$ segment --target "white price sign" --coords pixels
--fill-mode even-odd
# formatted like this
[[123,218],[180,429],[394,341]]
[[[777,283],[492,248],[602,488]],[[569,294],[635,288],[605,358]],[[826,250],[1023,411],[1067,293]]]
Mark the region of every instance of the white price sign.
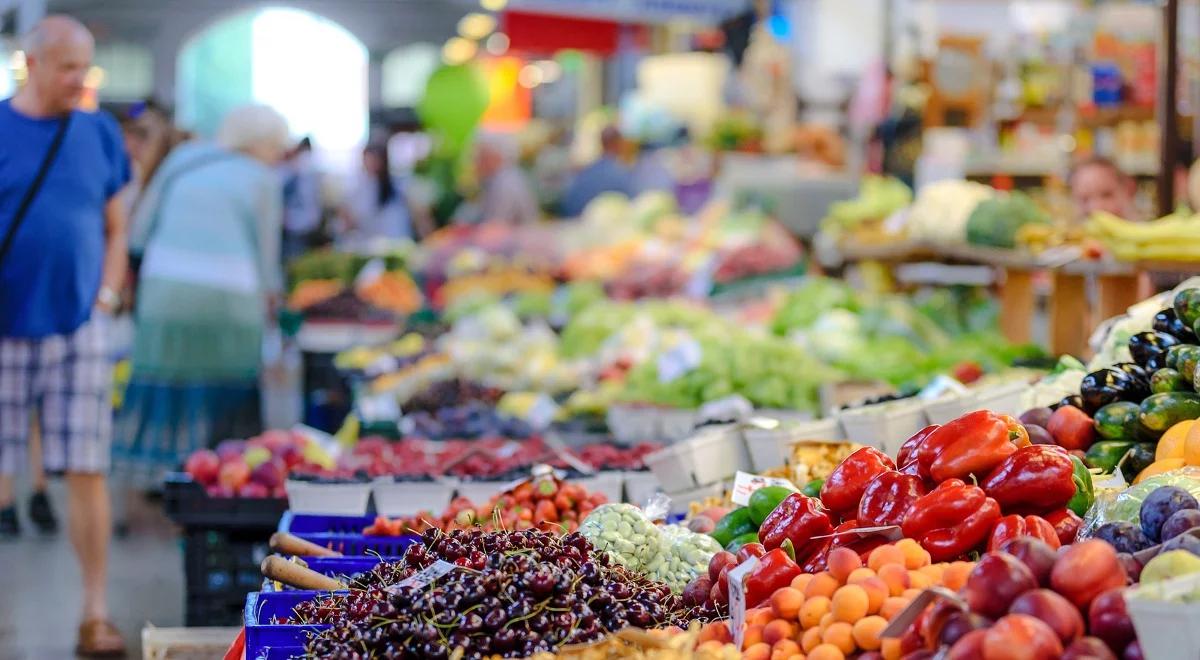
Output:
[[751,557],[728,572],[728,580],[730,623],[733,630],[734,643],[739,651],[743,649],[746,621],[746,601],[744,580],[758,564],[758,558]]
[[734,504],[745,506],[749,504],[750,497],[755,491],[768,486],[781,486],[796,492],[800,491],[793,483],[786,479],[769,477],[738,471],[736,475],[734,485],[731,492],[731,499]]
[[693,370],[700,365],[703,353],[701,346],[695,339],[689,337],[684,339],[658,356],[657,364],[659,382],[666,383],[671,382]]

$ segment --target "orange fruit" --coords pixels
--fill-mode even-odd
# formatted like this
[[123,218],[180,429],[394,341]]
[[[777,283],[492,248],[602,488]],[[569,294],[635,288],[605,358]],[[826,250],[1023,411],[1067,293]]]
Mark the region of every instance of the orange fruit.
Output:
[[836,620],[832,612],[828,612],[822,616],[818,626],[823,631]]
[[1138,484],[1150,477],[1184,467],[1185,463],[1185,458],[1166,458],[1168,459],[1156,460],[1140,472],[1133,481],[1133,484]]
[[769,645],[774,645],[775,643],[785,639],[790,640],[794,633],[793,625],[787,621],[780,619],[776,619],[767,624],[763,629],[762,634],[762,641]]
[[931,558],[928,552],[916,541],[910,538],[906,538],[896,542],[895,547],[901,550],[904,558],[904,564],[907,569],[912,570],[921,568],[930,564]]
[[838,621],[830,624],[822,633],[822,639],[823,643],[832,644],[838,648],[843,654],[852,654],[857,648],[853,637],[851,623]]
[[889,564],[899,564],[903,566],[905,563],[905,553],[894,545],[888,544],[877,547],[871,551],[867,563],[870,568],[878,572],[882,566]]
[[862,562],[857,552],[845,547],[839,547],[830,551],[827,558],[827,569],[830,574],[841,583],[845,583],[853,571],[862,567]]
[[881,616],[867,616],[854,623],[852,629],[853,638],[858,648],[868,651],[878,650],[882,643],[880,635],[889,622]]
[[777,590],[771,595],[770,602],[771,610],[776,617],[788,621],[796,621],[801,607],[805,601],[803,592],[797,588],[785,587]]
[[760,642],[744,647],[742,658],[745,660],[770,660],[771,654],[771,646],[765,643]]
[[899,638],[883,638],[881,642],[880,652],[885,660],[899,660],[902,656],[901,643]]
[[831,611],[837,621],[852,623],[867,615],[870,603],[870,599],[865,589],[859,585],[847,585],[838,589],[831,600]]
[[1187,465],[1200,465],[1200,424],[1193,424],[1190,428],[1185,439],[1183,457]]
[[763,632],[764,626],[756,624],[748,624],[745,629],[743,636],[743,648],[747,648],[752,645],[763,641]]
[[879,610],[879,615],[890,621],[897,614],[907,607],[910,601],[905,598],[897,596],[893,596],[885,599]]
[[806,599],[810,599],[816,596],[820,596],[831,597],[839,585],[838,581],[825,571],[814,575],[812,579],[805,587],[804,594]]
[[933,581],[928,575],[918,570],[908,570],[909,578],[909,587],[916,589],[923,589],[930,586]]
[[855,584],[872,577],[876,577],[876,573],[872,568],[862,567],[851,572],[845,583],[848,584]]
[[916,598],[922,591],[922,589],[913,588],[909,588],[904,591],[901,595],[903,597],[910,600]]
[[815,626],[805,631],[802,636],[800,642],[802,650],[806,653],[811,653],[812,650],[821,643],[821,630]]
[[792,656],[801,653],[800,645],[794,640],[789,639],[787,640],[781,640],[772,645],[771,656],[771,660],[786,660]]
[[1185,420],[1177,423],[1169,428],[1159,439],[1155,453],[1155,461],[1171,458],[1186,458],[1186,440],[1190,437],[1190,433],[1195,424],[1195,420]]
[[801,591],[802,596],[808,584],[813,578],[815,574],[804,573],[795,577],[792,581],[790,586]]
[[815,596],[810,598],[806,599],[799,612],[799,623],[805,629],[813,628],[819,625],[821,618],[830,611],[830,599],[825,596]]
[[942,584],[949,589],[956,591],[964,587],[969,574],[974,567],[974,563],[965,561],[956,561],[946,565],[943,571],[942,578]]
[[856,584],[863,588],[868,597],[868,614],[873,614],[878,612],[884,601],[890,594],[887,584],[880,577],[873,577]]
[[888,587],[890,595],[895,596],[899,596],[909,585],[909,573],[902,565],[892,564],[881,567],[879,574],[879,578],[883,580]]
[[759,607],[747,610],[746,619],[748,624],[756,624],[764,626],[769,623],[775,618],[772,610],[768,607]]
[[808,651],[807,660],[844,660],[845,656],[844,652],[838,647],[832,644],[827,643],[823,643]]

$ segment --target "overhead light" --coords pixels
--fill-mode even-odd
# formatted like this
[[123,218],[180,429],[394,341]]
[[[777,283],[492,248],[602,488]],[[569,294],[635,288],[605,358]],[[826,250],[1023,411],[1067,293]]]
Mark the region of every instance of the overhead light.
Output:
[[538,68],[541,72],[541,82],[546,83],[552,83],[556,81],[561,77],[562,72],[562,68],[557,61],[546,59],[548,60],[540,60],[535,63]]
[[442,50],[442,57],[445,62],[452,65],[465,63],[475,56],[477,49],[476,42],[459,37],[453,37],[446,42]]
[[484,38],[496,28],[496,20],[492,15],[483,13],[473,12],[462,17],[458,23],[457,27],[459,35],[468,39],[479,40]]
[[508,51],[510,44],[510,39],[504,32],[495,32],[488,36],[485,42],[485,48],[489,54],[496,56],[504,55]]
[[517,80],[519,85],[526,88],[531,89],[535,88],[543,83],[543,72],[541,68],[534,64],[527,64],[519,71]]
[[500,11],[504,9],[507,4],[507,0],[480,0],[481,7],[489,11]]

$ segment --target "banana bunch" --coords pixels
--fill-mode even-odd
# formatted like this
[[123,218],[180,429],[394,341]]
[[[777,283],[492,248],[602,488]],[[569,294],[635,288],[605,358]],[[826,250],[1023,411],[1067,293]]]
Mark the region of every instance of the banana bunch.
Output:
[[1200,215],[1172,214],[1151,222],[1136,222],[1125,220],[1108,213],[1098,212],[1090,217],[1085,228],[1086,235],[1103,243],[1114,256],[1123,261],[1153,260],[1174,261],[1200,261]]

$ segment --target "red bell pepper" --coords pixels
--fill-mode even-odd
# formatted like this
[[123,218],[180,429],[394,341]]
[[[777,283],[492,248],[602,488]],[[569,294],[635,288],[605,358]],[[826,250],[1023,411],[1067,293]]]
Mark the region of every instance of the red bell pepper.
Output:
[[922,475],[938,483],[951,479],[967,479],[971,474],[978,478],[989,473],[997,465],[1021,446],[1027,446],[1030,442],[1025,428],[1015,419],[1007,415],[999,415],[983,409],[962,416],[931,432],[917,451],[917,458]]
[[999,463],[979,484],[989,496],[995,499],[1005,512],[1041,513],[1056,510],[1065,506],[1075,494],[1074,465],[1066,451],[1056,445],[1031,445],[1016,450]]
[[851,454],[835,467],[823,483],[820,493],[821,502],[840,518],[853,517],[864,491],[869,483],[878,475],[895,470],[896,466],[886,454],[872,447],[864,447]]
[[878,525],[855,520],[848,520],[835,528],[833,540],[830,550],[840,547],[845,547],[853,550],[860,555],[865,566],[867,558],[871,551],[880,546],[889,543],[888,538],[880,534],[861,535],[851,531],[860,528],[874,527]]
[[833,528],[829,517],[821,508],[820,501],[794,492],[784,499],[764,520],[759,529],[759,540],[766,549],[771,550],[781,547],[785,540],[791,540],[797,558],[808,558],[821,544],[820,539],[814,541],[812,537],[830,534]]
[[860,500],[857,512],[857,520],[864,526],[900,525],[910,505],[927,492],[921,477],[890,470],[878,476],[868,484]]
[[986,541],[994,523],[1000,516],[1000,508],[994,499],[987,496],[981,488],[967,484],[957,478],[942,482],[937,488],[912,503],[901,526],[905,536],[916,539],[930,554],[933,562],[946,561],[959,557],[980,546]]
[[1041,516],[1054,527],[1061,546],[1069,545],[1075,542],[1078,533],[1084,521],[1070,509],[1063,508],[1046,514]]
[[803,572],[800,567],[788,554],[783,548],[777,548],[760,557],[757,565],[744,580],[747,607],[755,607],[768,599],[779,588],[789,586],[793,579]]
[[751,557],[762,557],[767,553],[767,549],[760,543],[748,543],[739,548],[735,556],[736,559],[735,566],[742,563]]
[[1059,548],[1061,544],[1054,526],[1046,520],[1038,516],[1032,515],[1024,517],[1015,514],[1002,517],[995,523],[986,549],[990,552],[996,550],[1006,541],[1022,536],[1029,536],[1042,540],[1055,549]]
[[902,468],[917,460],[918,450],[928,437],[931,434],[941,426],[935,424],[923,428],[904,442],[897,453],[896,465]]
[[832,549],[833,537],[828,537],[819,540],[819,542],[806,558],[798,558],[801,564],[802,570],[806,573],[817,573],[827,569],[827,560],[829,552]]

